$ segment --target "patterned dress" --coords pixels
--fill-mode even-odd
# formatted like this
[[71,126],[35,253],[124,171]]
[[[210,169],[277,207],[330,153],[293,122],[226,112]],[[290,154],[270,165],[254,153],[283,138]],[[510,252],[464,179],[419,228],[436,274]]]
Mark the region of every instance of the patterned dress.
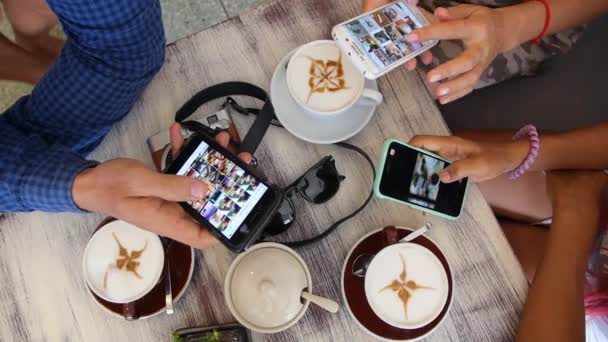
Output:
[[588,270],[586,277],[585,292],[586,328],[586,338],[588,342],[603,341],[608,340],[608,210],[604,210],[600,226],[600,233],[597,237],[589,263]]

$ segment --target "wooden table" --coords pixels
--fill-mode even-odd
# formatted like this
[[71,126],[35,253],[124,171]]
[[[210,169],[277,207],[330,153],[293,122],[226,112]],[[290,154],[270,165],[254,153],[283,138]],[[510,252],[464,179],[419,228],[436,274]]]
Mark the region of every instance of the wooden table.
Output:
[[[234,321],[224,303],[222,284],[233,255],[221,245],[198,253],[192,282],[186,294],[176,305],[176,314],[169,316],[163,314],[147,320],[128,322],[105,313],[90,299],[81,276],[82,256],[87,239],[102,217],[96,213],[87,215],[31,213],[6,215],[0,219],[0,341],[35,341],[168,341],[173,330],[182,327],[225,323]],[[131,113],[115,126],[103,143],[92,155],[94,159],[105,160],[117,157],[137,158],[152,164],[145,142],[147,137],[169,126],[176,109],[198,90],[223,81],[239,80],[253,83],[268,89],[274,67],[283,56],[295,47],[312,40],[327,38],[333,25],[358,14],[359,0],[282,0],[267,4],[168,46],[166,63]],[[472,186],[462,218],[454,223],[428,217],[400,205],[374,199],[362,213],[319,244],[298,251],[310,266],[316,293],[341,301],[339,273],[347,252],[356,241],[367,232],[389,224],[416,226],[429,219],[436,227],[430,235],[443,248],[455,276],[455,299],[447,319],[428,340],[492,341],[511,340],[517,327],[527,288],[523,273],[492,213],[477,188]],[[297,201],[298,223],[284,238],[291,240],[313,234],[358,206],[368,194],[372,181],[371,172],[359,156],[333,146],[308,144],[297,139],[282,129],[271,128],[257,154],[262,168],[270,179],[284,186],[325,155],[334,154],[339,170],[348,177],[337,196],[326,205],[314,206]],[[407,141],[415,134],[449,134],[448,130],[439,112],[417,75],[402,68],[381,79],[378,84],[386,100],[367,127],[350,141],[366,150],[377,160],[382,141],[389,137]],[[256,340],[296,341],[363,341],[372,339],[359,328],[344,309],[334,316],[312,306],[302,321],[282,334],[254,336]],[[240,131],[244,133],[253,118],[236,117]]]

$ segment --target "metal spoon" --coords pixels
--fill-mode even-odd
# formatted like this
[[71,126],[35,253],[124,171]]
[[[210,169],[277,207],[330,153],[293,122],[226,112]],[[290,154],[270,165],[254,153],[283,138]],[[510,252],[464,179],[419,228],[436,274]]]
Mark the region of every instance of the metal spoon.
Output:
[[[354,276],[363,278],[364,277],[371,262],[375,255],[376,254],[369,254],[365,253],[358,256],[354,261],[352,267],[352,273]],[[418,228],[397,242],[400,243],[409,242],[422,235],[429,231],[432,227],[432,223],[428,222],[422,226]],[[401,228],[400,226],[396,228]]]
[[168,238],[161,238],[162,243],[165,251],[165,268],[164,285],[165,293],[166,313],[169,315],[174,314],[173,299],[172,293],[171,274],[169,258],[169,249],[173,242],[173,240]]

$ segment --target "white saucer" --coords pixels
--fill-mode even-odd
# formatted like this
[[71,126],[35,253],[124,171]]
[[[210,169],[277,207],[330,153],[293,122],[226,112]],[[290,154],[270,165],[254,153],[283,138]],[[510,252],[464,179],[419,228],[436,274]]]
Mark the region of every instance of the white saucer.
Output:
[[[341,113],[324,115],[311,113],[301,108],[292,97],[289,91],[286,80],[286,65],[295,51],[294,49],[282,59],[275,70],[271,81],[270,92],[271,101],[274,107],[276,116],[283,126],[293,135],[308,142],[320,144],[329,144],[345,140],[353,136],[362,130],[370,120],[375,112],[376,104],[356,104],[349,110]],[[369,89],[378,90],[377,81],[365,79],[365,87]]]

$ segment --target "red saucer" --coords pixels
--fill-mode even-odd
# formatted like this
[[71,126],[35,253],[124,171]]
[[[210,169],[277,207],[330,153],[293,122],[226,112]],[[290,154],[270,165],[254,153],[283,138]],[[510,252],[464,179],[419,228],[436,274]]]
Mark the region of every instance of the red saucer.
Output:
[[[174,240],[169,247],[168,252],[170,265],[172,286],[172,294],[174,304],[181,298],[191,280],[194,267],[194,251],[191,247]],[[165,300],[164,281],[166,274],[164,267],[159,281],[153,289],[143,297],[135,301],[136,319],[144,319],[161,313],[166,307]],[[123,304],[109,302],[99,297],[89,289],[90,293],[95,300],[103,309],[112,314],[123,318]],[[101,223],[95,231],[106,224],[116,219],[108,218]]]
[[[417,329],[401,329],[388,324],[381,320],[373,311],[367,301],[364,288],[364,278],[355,277],[352,273],[352,265],[357,256],[365,253],[376,254],[387,245],[382,228],[366,235],[356,243],[347,256],[343,267],[341,285],[343,298],[349,313],[366,332],[380,339],[394,341],[406,341],[417,340],[430,334],[438,327],[447,314],[451,305],[453,297],[453,277],[447,260],[437,245],[429,238],[424,235],[416,238],[412,242],[427,248],[438,258],[446,270],[449,285],[448,298],[445,306],[437,318],[425,326]],[[397,228],[399,240],[414,230]]]

